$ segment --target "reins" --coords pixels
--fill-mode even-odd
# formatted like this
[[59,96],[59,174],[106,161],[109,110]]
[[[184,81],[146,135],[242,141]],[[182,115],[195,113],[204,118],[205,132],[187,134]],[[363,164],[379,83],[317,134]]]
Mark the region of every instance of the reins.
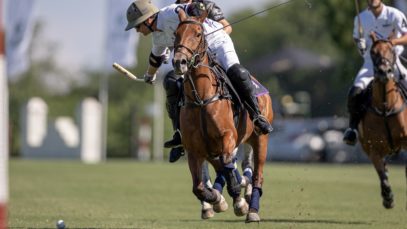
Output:
[[[287,4],[295,0],[288,0],[288,1],[280,3],[265,9],[240,19],[222,27],[207,34],[204,35],[209,35],[216,32],[224,29],[225,28],[229,27],[233,25],[249,19],[260,14],[265,12],[276,8]],[[310,3],[306,0],[305,1],[310,7],[311,5],[311,3]]]
[[[175,48],[176,52],[180,52],[187,56],[185,53],[180,50],[185,49],[192,55],[191,60],[187,62],[188,68],[188,72],[191,74],[187,74],[187,78],[192,88],[191,92],[192,92],[194,98],[189,98],[193,101],[184,101],[188,107],[203,107],[216,101],[224,98],[228,98],[219,93],[220,86],[217,78],[215,76],[215,80],[217,81],[216,89],[216,93],[211,97],[206,99],[202,99],[197,90],[194,82],[192,78],[191,73],[192,69],[196,69],[201,66],[202,67],[207,67],[212,73],[216,74],[216,71],[210,66],[202,63],[204,57],[208,55],[207,52],[207,43],[205,39],[205,35],[203,33],[200,40],[196,50],[192,50],[192,49],[184,45],[180,44],[176,45]],[[186,24],[192,24],[199,25],[204,32],[203,24],[197,21],[191,20],[185,20],[180,23],[179,26]]]

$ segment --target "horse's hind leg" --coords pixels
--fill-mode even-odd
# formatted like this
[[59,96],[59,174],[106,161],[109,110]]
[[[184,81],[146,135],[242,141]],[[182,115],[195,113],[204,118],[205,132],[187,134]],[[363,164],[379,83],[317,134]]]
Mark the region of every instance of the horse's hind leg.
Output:
[[379,177],[380,180],[381,194],[383,201],[383,206],[387,209],[393,208],[394,206],[393,195],[390,184],[388,178],[387,172],[387,167],[385,162],[383,158],[382,159],[379,155],[372,153],[371,152],[370,157]]
[[266,160],[267,152],[268,139],[268,135],[262,135],[257,137],[257,138],[253,140],[252,145],[254,152],[253,157],[254,161],[254,165],[253,182],[252,180],[253,188],[249,208],[249,212],[246,219],[246,223],[255,222],[260,222],[260,217],[258,213],[260,208],[260,198],[262,194],[263,174],[263,168]]
[[241,186],[244,187],[245,193],[245,198],[248,203],[250,203],[251,196],[252,192],[252,185],[253,165],[253,148],[249,145],[244,143],[243,147],[244,153],[244,157],[241,164],[243,175],[242,179]]
[[[407,157],[405,160],[405,170],[406,184],[406,198],[407,196]],[[406,211],[407,209],[407,199],[406,201]]]

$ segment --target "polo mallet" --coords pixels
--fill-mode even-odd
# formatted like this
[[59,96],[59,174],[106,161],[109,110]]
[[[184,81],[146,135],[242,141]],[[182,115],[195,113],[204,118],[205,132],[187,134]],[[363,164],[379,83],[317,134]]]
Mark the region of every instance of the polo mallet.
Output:
[[144,82],[144,79],[141,79],[136,76],[125,68],[119,64],[117,63],[113,63],[112,67],[116,69],[116,70],[124,75],[128,78],[132,80],[140,82]]
[[355,3],[355,7],[358,20],[358,27],[359,39],[363,37],[363,28],[361,24],[360,13],[359,6],[359,2],[358,0],[354,0]]

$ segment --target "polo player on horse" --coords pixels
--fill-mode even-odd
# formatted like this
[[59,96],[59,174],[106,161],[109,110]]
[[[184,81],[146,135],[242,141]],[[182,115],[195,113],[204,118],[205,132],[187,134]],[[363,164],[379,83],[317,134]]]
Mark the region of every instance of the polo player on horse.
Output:
[[[364,93],[374,77],[374,69],[372,60],[369,52],[372,45],[372,41],[369,37],[372,32],[379,38],[384,39],[389,39],[389,41],[394,47],[397,58],[395,66],[396,74],[399,78],[402,87],[407,90],[407,71],[400,61],[399,56],[403,51],[403,45],[407,45],[407,23],[405,15],[397,9],[386,5],[380,0],[367,0],[368,8],[355,17],[354,24],[354,29],[353,36],[358,48],[360,54],[364,60],[363,66],[359,71],[353,84],[349,91],[347,105],[350,116],[349,121],[349,128],[345,131],[343,141],[349,145],[355,145],[357,141],[358,130],[358,125],[365,112],[364,101]],[[362,32],[360,28],[364,28]]]
[[[127,11],[127,17],[128,23],[126,30],[135,28],[137,32],[141,33],[146,36],[152,33],[152,44],[153,44],[149,58],[149,66],[144,76],[145,82],[152,84],[155,80],[157,70],[163,62],[168,49],[173,49],[174,39],[174,33],[179,23],[179,12],[183,11],[190,15],[199,11],[200,3],[183,4],[181,5],[173,4],[159,10],[158,8],[151,3],[151,0],[135,0],[129,7]],[[216,61],[218,61],[227,74],[236,90],[237,90],[249,113],[250,117],[257,129],[259,134],[267,134],[272,131],[272,127],[265,117],[261,115],[257,99],[254,93],[255,89],[251,79],[249,71],[243,67],[240,63],[230,36],[223,30],[223,25],[208,18],[203,23],[206,35],[205,38],[208,44],[208,51],[216,57]],[[179,117],[170,116],[171,119],[176,118],[172,121],[177,125]],[[172,95],[167,93],[167,97]]]

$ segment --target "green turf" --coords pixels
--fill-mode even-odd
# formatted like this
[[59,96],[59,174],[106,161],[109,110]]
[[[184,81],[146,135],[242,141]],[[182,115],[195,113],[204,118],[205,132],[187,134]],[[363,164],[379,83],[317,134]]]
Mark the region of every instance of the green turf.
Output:
[[[55,221],[63,218],[68,228],[234,228],[242,228],[364,228],[407,228],[406,193],[406,180],[404,174],[404,167],[394,165],[390,166],[390,179],[395,197],[396,207],[391,210],[386,210],[381,206],[381,202],[378,179],[372,165],[288,164],[268,163],[265,169],[264,193],[261,202],[260,215],[263,221],[259,224],[244,224],[244,217],[235,217],[231,209],[224,213],[218,214],[212,219],[205,221],[200,220],[200,205],[192,193],[191,180],[186,162],[179,162],[174,164],[164,163],[145,163],[118,161],[111,161],[98,165],[85,165],[75,161],[45,161],[11,160],[10,165],[10,198],[8,206],[9,214],[9,228],[29,227],[40,228],[55,228]],[[231,200],[227,198],[230,206]]]

